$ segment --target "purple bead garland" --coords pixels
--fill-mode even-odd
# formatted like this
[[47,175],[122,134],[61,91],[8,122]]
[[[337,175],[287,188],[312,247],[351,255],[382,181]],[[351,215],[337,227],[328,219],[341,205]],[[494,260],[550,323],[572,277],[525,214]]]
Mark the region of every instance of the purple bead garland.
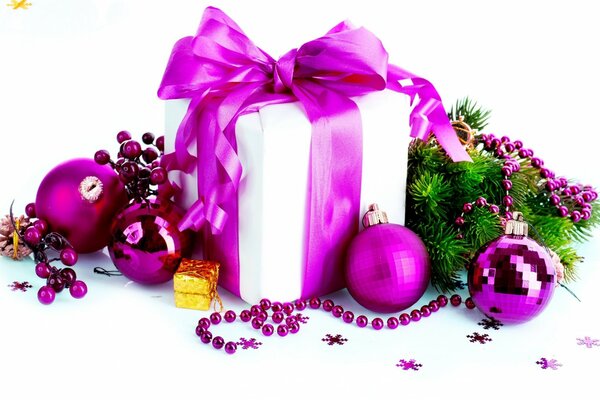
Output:
[[[522,163],[528,162],[534,168],[539,170],[540,177],[546,180],[544,187],[549,193],[548,199],[551,204],[556,207],[558,216],[569,218],[575,223],[591,218],[591,202],[598,198],[598,194],[589,186],[575,185],[569,186],[567,179],[563,177],[556,178],[554,172],[544,166],[544,161],[538,157],[533,157],[534,153],[532,150],[523,148],[523,143],[519,140],[512,142],[505,135],[501,141],[492,134],[484,134],[479,139],[478,144],[482,143],[485,150],[493,153],[498,157],[506,160],[501,170],[504,177],[502,184],[507,193],[503,200],[503,204],[508,210],[513,203],[513,198],[508,194],[513,185],[509,178],[514,172],[518,172]],[[570,211],[563,202],[574,205]],[[472,209],[463,207],[463,213],[469,213]],[[462,224],[457,221],[457,225],[461,226]],[[516,156],[523,160],[517,160]]]
[[[267,299],[262,299],[258,305],[254,305],[248,310],[240,311],[240,321],[245,322],[251,321],[251,326],[255,329],[261,331],[263,335],[268,337],[277,332],[278,336],[282,337],[299,332],[300,325],[296,316],[290,315],[296,310],[300,311],[306,308],[307,303],[314,309],[322,308],[336,318],[341,318],[346,324],[356,322],[357,327],[364,328],[369,325],[369,319],[364,315],[360,315],[355,319],[353,311],[344,311],[342,306],[336,305],[329,299],[322,301],[315,297],[308,300],[298,300],[288,303],[271,302]],[[372,329],[377,331],[382,330],[385,326],[392,331],[400,326],[405,326],[429,316],[433,313],[446,306],[449,302],[454,306],[458,306],[463,302],[459,294],[453,294],[450,299],[444,295],[440,295],[435,299],[424,305],[419,309],[414,309],[409,314],[403,313],[396,317],[390,317],[385,321],[379,317],[375,317],[371,322]],[[194,332],[203,343],[212,345],[217,350],[224,349],[227,354],[234,354],[237,350],[236,342],[227,342],[220,336],[214,336],[208,329],[213,325],[217,325],[223,321],[230,323],[236,321],[236,313],[231,310],[227,310],[222,318],[218,312],[212,313],[208,318],[204,317],[199,320]],[[278,326],[265,322],[268,318],[267,310],[273,311],[271,318]],[[476,308],[473,302],[469,297],[465,302],[466,307],[470,309]],[[255,310],[256,314],[253,318],[251,310]]]

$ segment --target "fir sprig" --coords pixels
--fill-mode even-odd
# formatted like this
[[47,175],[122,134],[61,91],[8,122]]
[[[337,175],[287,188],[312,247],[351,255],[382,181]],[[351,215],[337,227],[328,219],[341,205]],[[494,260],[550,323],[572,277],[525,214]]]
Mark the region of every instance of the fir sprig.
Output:
[[[475,137],[475,145],[467,148],[473,163],[453,163],[433,139],[428,142],[414,141],[409,148],[406,225],[420,235],[428,250],[432,264],[432,283],[438,290],[446,292],[456,289],[459,275],[478,249],[501,234],[503,229],[498,215],[494,216],[482,208],[475,209],[468,217],[460,237],[453,220],[461,214],[463,203],[473,202],[479,197],[484,197],[491,203],[500,205],[506,192],[502,186],[502,160],[484,150],[480,134]],[[536,229],[533,237],[558,254],[565,269],[565,276],[567,283],[576,277],[576,266],[582,260],[573,246],[574,242],[582,242],[589,239],[593,228],[600,224],[600,213],[594,211],[588,220],[582,220],[575,224],[571,219],[558,216],[555,207],[551,205],[538,169],[532,167],[528,161],[522,161],[520,170],[511,176],[513,186],[510,192],[514,202],[512,209],[522,211],[524,218]],[[480,130],[485,128],[491,113],[479,107],[476,102],[467,98],[457,102],[449,114],[449,118],[456,120],[460,116],[473,129]],[[600,200],[592,201],[592,208],[596,210],[600,207]],[[569,199],[563,198],[563,202],[570,208]]]
[[464,117],[464,122],[468,124],[473,130],[480,131],[485,128],[491,115],[491,111],[481,108],[478,104],[467,97],[459,100],[451,107],[449,114],[449,118],[454,121],[458,121],[460,117]]

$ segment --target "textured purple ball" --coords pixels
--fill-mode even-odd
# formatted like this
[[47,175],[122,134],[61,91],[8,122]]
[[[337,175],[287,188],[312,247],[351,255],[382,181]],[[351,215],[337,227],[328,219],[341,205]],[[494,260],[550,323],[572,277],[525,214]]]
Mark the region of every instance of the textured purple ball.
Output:
[[471,297],[478,309],[488,316],[506,323],[520,323],[532,319],[544,310],[553,295],[555,284],[555,270],[550,256],[545,249],[533,240],[527,237],[507,235],[502,235],[479,250],[470,266],[468,276],[468,284]]
[[209,331],[205,331],[201,333],[200,338],[203,343],[208,344],[212,341],[212,333]]
[[370,226],[356,236],[349,247],[345,271],[347,287],[353,298],[364,307],[374,312],[391,313],[406,309],[418,301],[425,291],[429,282],[430,274],[430,263],[427,251],[422,241],[414,232],[400,225],[387,223]]
[[354,314],[350,311],[345,311],[342,316],[344,322],[347,323],[352,323],[354,319]]
[[74,159],[60,164],[49,172],[42,181],[37,192],[35,207],[38,217],[46,221],[51,231],[57,232],[66,237],[77,253],[90,253],[101,249],[108,244],[110,236],[110,228],[112,220],[121,208],[127,204],[128,200],[126,192],[116,173],[107,165],[100,165],[91,159]]
[[262,326],[262,331],[263,335],[268,336],[269,336],[273,335],[274,331],[274,329],[273,325],[270,324],[266,324]]
[[234,342],[227,342],[225,345],[225,352],[228,354],[233,354],[236,352],[237,348],[237,344]]
[[191,252],[192,239],[188,231],[179,232],[177,225],[181,218],[182,213],[175,207],[173,203],[166,200],[160,201],[151,198],[148,202],[133,204],[123,210],[114,220],[112,228],[112,237],[108,247],[110,257],[117,268],[127,277],[136,282],[144,284],[158,284],[171,280],[182,258],[190,256]]

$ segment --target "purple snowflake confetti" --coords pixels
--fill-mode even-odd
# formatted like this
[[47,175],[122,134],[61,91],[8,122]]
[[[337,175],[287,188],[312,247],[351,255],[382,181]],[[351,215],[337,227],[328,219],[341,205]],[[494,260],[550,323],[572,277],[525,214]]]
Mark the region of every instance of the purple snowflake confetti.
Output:
[[401,359],[397,365],[396,363],[396,366],[401,368],[404,370],[411,370],[418,371],[422,366],[422,364],[416,362],[416,360],[412,359],[411,359],[407,361],[403,359]]
[[503,326],[503,323],[496,319],[492,317],[488,318],[490,319],[486,318],[482,319],[478,324],[478,325],[484,327],[482,328],[486,330],[490,329],[499,330],[500,327]]
[[295,315],[297,321],[303,324],[306,324],[308,319],[310,319],[311,318],[300,313],[297,313],[296,316]]
[[479,342],[481,344],[492,341],[492,337],[491,339],[488,334],[481,334],[477,332],[472,332],[474,333],[465,337],[469,338],[471,343]]
[[596,339],[592,339],[591,337],[587,336],[586,335],[583,339],[579,338],[577,338],[577,344],[580,345],[584,345],[588,348],[592,348],[594,346],[600,346],[600,340]]
[[11,288],[12,291],[19,291],[26,292],[28,288],[32,288],[32,285],[27,281],[22,282],[14,281],[12,284],[6,285]]
[[562,366],[562,364],[558,363],[558,361],[554,359],[549,360],[544,357],[543,357],[539,359],[541,360],[536,361],[536,364],[540,365],[542,369],[551,369],[555,370]]
[[349,340],[345,338],[343,338],[339,333],[334,336],[330,334],[326,334],[326,336],[321,340],[328,343],[327,344],[331,346],[335,344],[342,345]]
[[244,350],[251,349],[258,349],[262,344],[262,342],[258,342],[255,338],[246,339],[242,337],[239,342],[235,343],[239,346]]

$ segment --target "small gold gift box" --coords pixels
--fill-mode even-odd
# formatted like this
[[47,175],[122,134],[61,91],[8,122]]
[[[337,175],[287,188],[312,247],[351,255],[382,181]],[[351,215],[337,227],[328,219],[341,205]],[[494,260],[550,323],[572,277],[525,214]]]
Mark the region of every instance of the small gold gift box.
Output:
[[182,259],[179,267],[174,276],[174,287],[175,305],[180,308],[185,308],[208,311],[213,300],[215,300],[221,304],[217,291],[217,283],[220,264],[218,262],[187,259]]

